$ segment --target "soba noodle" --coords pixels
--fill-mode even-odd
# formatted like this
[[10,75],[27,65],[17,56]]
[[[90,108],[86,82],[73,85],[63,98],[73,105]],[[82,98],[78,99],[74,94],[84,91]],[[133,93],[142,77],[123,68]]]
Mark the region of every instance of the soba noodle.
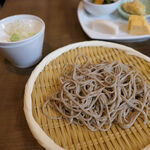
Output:
[[[103,62],[99,64],[91,64],[88,57],[81,55],[77,57],[75,63],[72,65],[67,64],[64,68],[62,72],[63,75],[60,77],[61,87],[58,92],[45,102],[43,106],[43,112],[48,118],[55,119],[59,119],[64,118],[68,120],[70,124],[73,123],[87,126],[90,130],[94,131],[98,130],[103,131],[109,130],[113,122],[118,124],[121,128],[126,129],[131,127],[139,116],[142,118],[145,124],[147,123],[148,119],[148,112],[150,108],[150,88],[149,86],[138,72],[133,66],[125,65],[118,61],[114,61],[113,63]],[[48,115],[47,108],[48,104],[50,108],[52,105],[63,117],[58,118]],[[79,57],[83,57],[87,60],[83,65],[77,64]]]

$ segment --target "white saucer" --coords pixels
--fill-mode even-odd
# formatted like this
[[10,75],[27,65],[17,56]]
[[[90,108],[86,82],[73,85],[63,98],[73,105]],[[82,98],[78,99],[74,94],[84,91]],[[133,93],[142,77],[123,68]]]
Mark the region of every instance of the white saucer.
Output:
[[[137,41],[141,41],[150,39],[150,34],[146,35],[135,36],[128,34],[127,30],[128,22],[128,21],[124,19],[119,15],[118,11],[117,11],[112,14],[108,16],[100,17],[96,17],[91,15],[87,12],[84,9],[83,2],[81,1],[78,6],[77,12],[78,18],[78,19],[83,30],[91,39],[109,40],[114,41],[124,41],[128,42]],[[104,20],[108,20],[118,25],[119,27],[119,33],[115,35],[111,34],[106,34],[95,31],[90,27],[91,22],[99,19]]]

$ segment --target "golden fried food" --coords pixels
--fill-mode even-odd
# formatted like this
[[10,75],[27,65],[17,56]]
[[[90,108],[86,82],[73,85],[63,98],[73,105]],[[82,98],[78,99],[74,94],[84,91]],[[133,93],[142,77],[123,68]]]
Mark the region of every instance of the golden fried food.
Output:
[[131,14],[138,15],[145,15],[146,13],[146,9],[144,4],[142,4],[139,0],[135,0],[131,2],[127,2],[123,4],[122,3],[122,7],[124,10],[125,11]]

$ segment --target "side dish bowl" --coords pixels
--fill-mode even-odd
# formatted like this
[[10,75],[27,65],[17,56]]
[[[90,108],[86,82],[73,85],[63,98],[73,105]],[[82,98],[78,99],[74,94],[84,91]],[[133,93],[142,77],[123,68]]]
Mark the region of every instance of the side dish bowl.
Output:
[[93,0],[83,0],[84,4],[84,6],[85,10],[94,16],[106,16],[112,13],[119,7],[121,0],[114,1],[113,3],[109,4],[95,4],[91,1]]
[[[134,0],[122,0],[119,7],[118,6],[118,11],[120,15],[126,19],[128,19],[130,15],[129,13],[123,10],[122,5],[123,4],[127,2],[130,2]],[[140,2],[142,2],[146,7],[146,13],[145,17],[148,18],[150,17],[150,1],[148,0],[140,0]]]
[[[16,15],[5,18],[1,20],[0,21],[0,26],[2,31],[0,31],[1,35],[2,35],[5,30],[6,32],[7,31],[6,26],[14,21],[23,19],[36,20],[40,25],[40,29],[32,36],[23,40],[17,41],[11,42],[13,41],[0,41],[0,53],[6,58],[15,66],[19,68],[25,68],[30,67],[34,65],[40,60],[42,56],[42,52],[43,44],[44,39],[45,25],[44,21],[40,18],[36,16],[23,14],[24,15]],[[17,31],[18,27],[18,23],[17,25],[15,25]],[[38,27],[36,23],[34,27]],[[4,31],[2,30],[4,29]]]

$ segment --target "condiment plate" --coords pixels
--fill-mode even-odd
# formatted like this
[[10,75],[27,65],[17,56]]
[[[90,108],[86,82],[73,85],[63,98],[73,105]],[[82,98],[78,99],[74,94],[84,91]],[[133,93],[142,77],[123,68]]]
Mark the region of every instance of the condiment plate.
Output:
[[[112,14],[107,16],[99,17],[90,15],[87,11],[85,11],[83,2],[81,1],[78,6],[77,13],[78,19],[81,26],[84,32],[92,39],[106,40],[115,41],[133,42],[134,41],[142,41],[150,39],[150,34],[146,35],[142,35],[136,36],[128,34],[127,28],[128,26],[128,20],[126,20],[119,15],[118,11],[116,11]],[[119,30],[118,34],[107,34],[99,32],[95,30],[94,31],[92,27],[91,29],[91,23],[96,20],[107,20],[119,26]],[[150,23],[150,19],[148,19],[149,24]]]
[[[119,12],[123,17],[128,19],[130,15],[129,13],[125,12],[122,8],[122,4],[127,3],[125,2],[130,2],[133,0],[122,0],[121,3],[121,4],[118,9]],[[140,0],[140,2],[142,2],[146,7],[145,6],[146,10],[146,15],[145,16],[146,18],[150,18],[150,1],[146,0]]]

